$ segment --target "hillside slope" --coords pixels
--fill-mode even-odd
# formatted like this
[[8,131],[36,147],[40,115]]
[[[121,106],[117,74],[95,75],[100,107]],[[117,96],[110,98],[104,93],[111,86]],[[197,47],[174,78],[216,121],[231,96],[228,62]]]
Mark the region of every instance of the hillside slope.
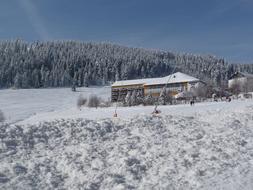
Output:
[[124,120],[117,119],[89,120],[65,120],[43,123],[38,125],[18,126],[1,125],[0,130],[0,145],[1,149],[0,160],[1,164],[0,171],[0,189],[7,189],[139,189],[236,189],[247,190],[252,189],[253,183],[253,133],[252,106],[246,106],[242,108],[236,108],[222,113],[213,111],[207,113],[202,119],[197,116],[173,116],[169,115],[158,117],[146,115]]
[[78,110],[77,105],[78,96],[82,96],[88,99],[90,95],[94,94],[105,100],[111,99],[110,98],[111,87],[91,87],[87,88],[83,87],[84,88],[78,88],[76,92],[72,92],[70,88],[58,88],[36,89],[20,89],[16,90],[8,89],[0,90],[0,108],[3,112],[6,118],[6,122],[11,123],[15,123],[36,115],[44,113],[51,114],[57,111],[68,111],[71,109]]
[[233,72],[240,70],[246,72],[253,73],[253,64],[228,64],[225,60],[211,56],[171,53],[173,52],[154,51],[137,48],[130,48],[117,45],[102,43],[98,44],[69,41],[45,42],[38,42],[30,43],[18,40],[12,41],[0,42],[0,88],[7,88],[11,87],[20,88],[60,87],[71,86],[74,82],[79,86],[87,86],[93,84],[107,84],[116,80],[141,78],[169,76],[176,66],[176,71],[180,71],[192,75],[205,81],[209,81],[216,85],[223,85]]

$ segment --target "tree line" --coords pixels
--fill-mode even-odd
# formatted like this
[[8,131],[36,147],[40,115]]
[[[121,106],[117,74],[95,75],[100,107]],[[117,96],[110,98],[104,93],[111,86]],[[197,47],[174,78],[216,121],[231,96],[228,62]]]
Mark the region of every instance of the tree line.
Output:
[[74,41],[28,42],[20,40],[4,41],[0,42],[0,88],[36,88],[59,87],[68,87],[74,84],[78,86],[101,85],[107,85],[117,80],[156,77],[160,77],[168,75],[173,71],[180,71],[210,83],[214,85],[219,86],[226,84],[230,76],[236,71],[240,71],[253,73],[253,64],[231,64],[220,58],[210,55],[205,55],[181,54],[169,52],[148,50],[139,48],[131,48],[118,45],[103,43],[89,43]]

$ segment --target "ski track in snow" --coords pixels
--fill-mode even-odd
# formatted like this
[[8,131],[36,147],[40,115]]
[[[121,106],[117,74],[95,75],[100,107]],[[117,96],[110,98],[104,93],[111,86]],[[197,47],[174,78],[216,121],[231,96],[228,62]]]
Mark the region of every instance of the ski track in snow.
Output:
[[224,108],[214,111],[207,112],[193,116],[167,115],[156,116],[146,115],[140,115],[130,119],[103,119],[97,120],[79,119],[61,120],[42,123],[35,125],[14,126],[2,125],[0,129],[0,164],[0,189],[101,189],[105,190],[118,189],[202,189],[252,190],[253,184],[253,106],[249,105],[239,109],[239,105],[230,111]]

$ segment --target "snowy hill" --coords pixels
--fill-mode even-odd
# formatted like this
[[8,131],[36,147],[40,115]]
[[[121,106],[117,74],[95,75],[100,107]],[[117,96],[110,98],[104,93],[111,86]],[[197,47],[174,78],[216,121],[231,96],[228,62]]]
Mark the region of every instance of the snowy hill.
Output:
[[77,98],[81,95],[88,98],[91,94],[95,94],[104,99],[104,100],[108,100],[110,98],[110,94],[111,88],[109,87],[90,87],[88,88],[78,88],[76,92],[72,92],[70,88],[59,88],[37,89],[25,89],[11,90],[13,89],[0,90],[0,108],[4,113],[6,117],[6,121],[10,123],[14,123],[18,121],[21,121],[30,117],[37,114],[44,113],[50,113],[54,111],[62,111],[60,110],[66,111],[69,109],[74,108],[76,109]]
[[0,170],[0,189],[106,189],[216,189],[230,189],[250,190],[253,186],[253,118],[253,102],[238,102],[233,104],[234,108],[221,111],[212,109],[207,110],[203,113],[204,117],[194,116],[186,116],[163,114],[158,117],[147,115],[142,115],[129,119],[104,119],[94,120],[84,119],[64,120],[42,123],[38,125],[16,126],[1,125],[0,130],[0,147],[1,151],[0,158],[1,165]]
[[103,43],[89,43],[69,41],[35,42],[26,42],[19,40],[14,41],[0,41],[0,88],[9,88],[14,86],[16,88],[32,88],[65,87],[71,86],[73,82],[80,86],[104,84],[118,80],[134,79],[139,78],[149,78],[166,76],[172,73],[175,66],[177,71],[185,73],[207,82],[212,81],[214,84],[221,85],[228,82],[227,81],[236,70],[253,73],[253,64],[229,64],[224,59],[209,55],[196,55],[190,54],[148,50],[139,48],[130,48],[118,45]]
[[124,189],[200,189],[251,190],[253,186],[253,100],[233,100],[229,102],[210,102],[198,103],[193,106],[188,105],[161,106],[157,107],[163,112],[158,116],[151,116],[154,106],[118,107],[118,118],[113,118],[114,107],[106,108],[87,108],[77,109],[76,102],[79,95],[97,94],[106,99],[110,97],[110,88],[92,88],[82,88],[77,92],[71,92],[69,88],[58,89],[0,90],[0,105],[7,118],[7,122],[13,123],[12,125],[0,124],[0,189],[99,189],[103,190]]
[[[107,101],[110,97],[111,89],[110,87],[91,87],[89,88],[78,88],[78,92],[73,92],[68,88],[38,89],[0,90],[0,108],[4,113],[6,118],[6,122],[20,124],[37,124],[44,121],[51,121],[65,119],[103,119],[112,118],[115,111],[115,107],[103,108],[97,108],[99,109],[83,107],[81,110],[76,107],[78,97],[82,94],[85,98],[92,94],[95,94]],[[159,108],[162,112],[162,114],[185,116],[197,116],[205,118],[206,114],[213,113],[218,113],[222,114],[225,112],[229,112],[236,108],[239,110],[247,106],[252,104],[252,100],[234,100],[230,103],[224,102],[211,102],[197,103],[194,107],[190,107],[189,104],[166,106],[159,106]],[[128,119],[140,115],[148,115],[154,110],[154,106],[136,106],[132,107],[118,107],[117,110],[118,116],[123,119]]]

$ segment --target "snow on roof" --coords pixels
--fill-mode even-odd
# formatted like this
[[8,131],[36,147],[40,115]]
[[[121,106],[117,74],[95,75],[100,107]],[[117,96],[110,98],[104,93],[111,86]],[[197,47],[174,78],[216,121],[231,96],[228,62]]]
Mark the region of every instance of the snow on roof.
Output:
[[161,78],[159,78],[151,80],[147,83],[144,85],[149,85],[164,84],[168,83],[169,84],[173,83],[190,82],[196,82],[200,80],[196,78],[180,72],[176,72],[178,73],[175,73],[171,75]]
[[235,72],[230,78],[230,79],[239,78],[237,77],[242,77],[253,78],[253,74],[251,74],[243,72]]
[[248,78],[253,78],[253,74],[241,72],[239,72],[239,73]]
[[137,85],[151,85],[164,84],[168,83],[169,84],[173,83],[188,82],[196,82],[200,80],[196,78],[180,72],[178,72],[173,74],[172,74],[165,77],[157,78],[149,78],[143,79],[127,80],[117,81],[111,85],[113,86],[111,87],[120,86]]

